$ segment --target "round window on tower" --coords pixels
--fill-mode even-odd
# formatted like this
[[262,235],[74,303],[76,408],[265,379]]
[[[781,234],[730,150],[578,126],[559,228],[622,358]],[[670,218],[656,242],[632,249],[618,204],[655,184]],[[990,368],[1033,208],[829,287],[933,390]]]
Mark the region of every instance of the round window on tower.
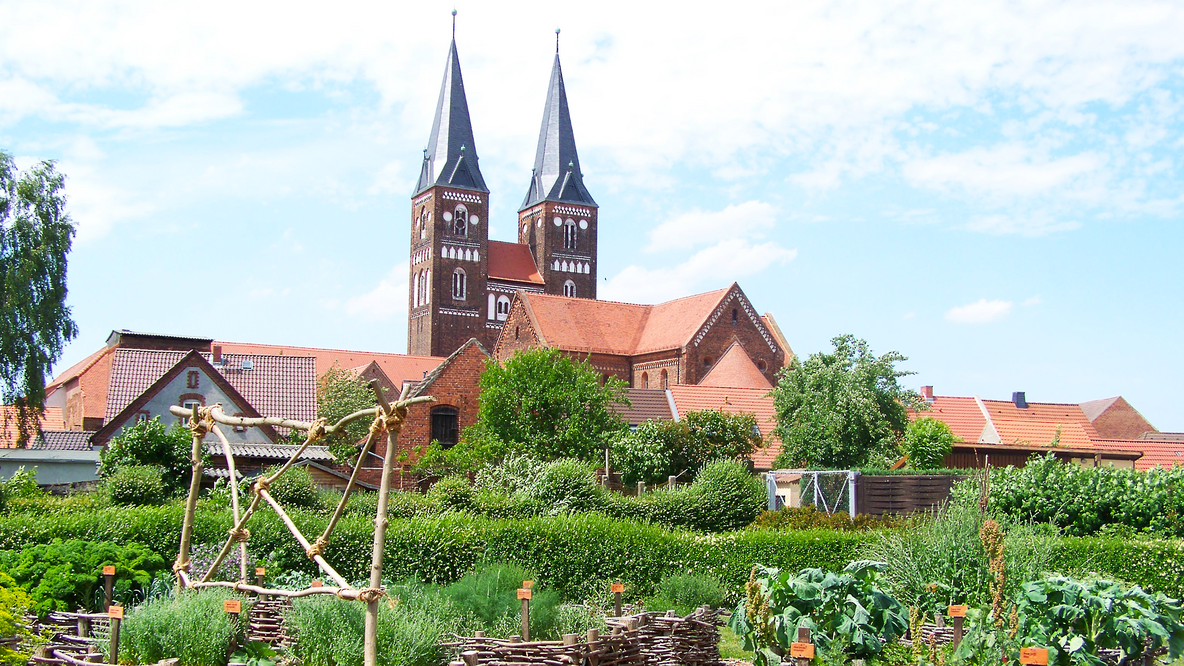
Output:
[[442,218],[447,222],[451,222],[453,217],[451,212],[445,210],[442,214]]
[[475,215],[471,215],[470,214],[469,219],[470,224],[475,225],[479,224],[479,217]]
[[555,217],[553,221],[554,225],[558,227],[563,225],[563,219],[560,217]]
[[579,228],[582,230],[586,230],[588,227],[588,221],[585,219],[581,219],[579,222]]

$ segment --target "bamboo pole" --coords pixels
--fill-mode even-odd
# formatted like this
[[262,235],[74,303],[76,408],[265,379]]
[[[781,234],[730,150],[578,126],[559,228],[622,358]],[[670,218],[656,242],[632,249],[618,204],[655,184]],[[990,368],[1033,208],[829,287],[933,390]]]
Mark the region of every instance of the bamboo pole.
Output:
[[201,582],[192,584],[194,588],[224,587],[238,591],[251,592],[258,594],[293,598],[297,598],[320,594],[331,594],[343,599],[356,600],[361,591],[356,589],[331,586],[314,587],[301,590],[286,590],[270,588],[237,582],[221,581],[211,581],[209,582]]
[[[273,508],[306,552],[311,548],[311,544],[276,500],[266,490],[258,489],[257,493]],[[311,558],[317,563],[320,568],[343,588],[354,589],[320,554],[313,554]]]
[[[239,504],[237,475],[230,443],[216,423],[212,430],[220,440],[229,472],[232,512],[236,528],[230,537],[234,539],[238,529],[237,526],[240,520],[240,509]],[[247,545],[245,541],[239,539],[240,557],[240,581],[245,582],[247,575]],[[211,571],[217,568],[212,567]],[[209,577],[208,573],[205,578]]]
[[[192,471],[191,483],[184,516],[178,557],[174,564],[174,571],[179,573],[188,571],[189,563],[189,553],[197,502],[203,470],[202,461],[202,443],[203,435],[195,428],[193,433],[191,453]],[[191,415],[191,422],[195,427],[199,420],[198,406],[193,405]],[[177,589],[178,594],[183,589],[181,576],[178,574]],[[179,408],[181,412],[180,416],[184,416],[185,409]]]

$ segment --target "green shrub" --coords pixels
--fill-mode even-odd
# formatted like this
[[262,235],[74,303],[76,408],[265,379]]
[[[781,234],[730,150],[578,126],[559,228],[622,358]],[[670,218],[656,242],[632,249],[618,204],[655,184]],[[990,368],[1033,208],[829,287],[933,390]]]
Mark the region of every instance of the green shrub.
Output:
[[877,516],[859,513],[853,520],[847,513],[841,512],[830,514],[818,510],[813,506],[808,505],[800,507],[784,507],[776,511],[763,511],[749,527],[749,529],[788,530],[813,529],[831,529],[843,531],[861,531],[891,529],[907,524],[904,518],[889,515]]
[[[298,507],[312,509],[320,508],[320,499],[318,489],[312,475],[305,466],[293,466],[281,475],[270,487],[269,491],[273,498],[284,507]],[[263,475],[270,476],[281,468],[277,465],[264,470]]]
[[463,476],[452,476],[441,480],[431,486],[427,494],[428,501],[444,510],[463,511],[473,510],[474,504],[474,489],[468,478]]
[[[126,660],[136,664],[153,664],[163,659],[177,657],[184,666],[223,666],[227,664],[231,638],[243,635],[244,623],[240,618],[246,618],[249,600],[223,588],[209,588],[186,592],[175,598],[165,597],[153,599],[127,612],[122,623],[119,643],[121,661]],[[243,615],[233,615],[222,611],[223,600],[237,598],[243,600]],[[102,640],[99,644],[106,654],[107,647]]]
[[878,572],[884,568],[883,562],[859,561],[851,563],[838,574],[815,568],[804,569],[796,575],[774,568],[755,566],[746,589],[746,597],[733,614],[728,625],[742,638],[744,649],[754,651],[755,666],[776,666],[788,655],[790,643],[796,640],[797,628],[811,628],[811,637],[828,663],[844,663],[847,656],[865,658],[879,655],[885,643],[903,635],[908,627],[908,615],[903,605],[880,589],[877,584]]
[[34,633],[25,619],[26,615],[34,610],[35,603],[25,590],[9,575],[0,570],[0,637],[16,637],[21,640],[15,645],[0,642],[0,666],[25,666],[30,663],[35,648],[40,641],[40,637]]
[[[992,512],[1023,522],[1051,522],[1068,534],[1078,536],[1091,535],[1107,525],[1122,524],[1139,531],[1184,537],[1184,466],[1166,470],[1157,468],[1145,472],[1107,467],[1087,468],[1060,462],[1051,453],[1046,456],[1033,456],[1023,468],[991,469],[989,506]],[[959,502],[975,503],[978,496],[978,484],[974,479],[957,484],[954,493]]]
[[740,529],[751,523],[767,503],[766,491],[760,481],[756,480],[743,463],[727,460],[722,460],[709,463],[703,467],[686,493],[690,501],[685,526],[706,531],[720,532]]
[[944,422],[930,417],[922,417],[911,422],[906,426],[902,446],[905,453],[908,457],[908,466],[913,469],[924,470],[940,469],[944,466],[945,457],[951,453],[953,444],[959,440]]
[[168,491],[162,476],[162,468],[153,466],[125,465],[119,467],[116,472],[106,479],[104,485],[112,503],[123,505],[150,505],[163,503],[167,497]]
[[506,494],[529,491],[536,483],[547,467],[547,463],[534,456],[525,454],[510,453],[499,463],[488,463],[476,473],[475,486],[480,489],[494,490]]
[[162,468],[162,479],[169,493],[179,492],[187,488],[191,479],[191,455],[192,441],[190,432],[185,428],[178,426],[166,427],[157,417],[124,429],[118,436],[112,439],[100,455],[99,477],[108,479],[124,466],[156,466]]
[[648,421],[632,432],[624,433],[613,441],[613,467],[621,472],[623,482],[629,486],[643,480],[647,483],[663,483],[669,476],[686,474],[685,479],[692,479],[706,463],[720,459],[745,460],[762,444],[754,415],[749,414],[731,414],[716,410],[688,411],[680,421]]
[[[479,626],[491,636],[504,637],[521,634],[521,601],[517,599],[516,592],[526,580],[534,580],[538,577],[518,565],[506,563],[496,563],[483,566],[444,588],[442,592],[458,608],[476,618]],[[556,639],[562,637],[556,632],[560,596],[555,590],[535,584],[530,605],[531,640]]]
[[1061,538],[1056,544],[1051,569],[1067,574],[1085,574],[1097,577],[1111,578],[1138,585],[1148,590],[1161,592],[1176,599],[1184,599],[1184,541],[1146,538],[1128,539],[1104,538],[1071,538]]
[[593,465],[578,460],[570,459],[559,459],[548,464],[529,490],[527,494],[549,513],[566,513],[594,511],[602,507],[604,503],[602,489],[597,485]]
[[671,574],[663,577],[657,586],[654,595],[645,601],[646,610],[659,611],[675,610],[679,616],[688,615],[700,606],[707,605],[713,608],[719,608],[725,605],[727,595],[723,586],[714,578],[700,574]]
[[0,551],[0,567],[28,592],[35,603],[34,610],[40,615],[53,611],[71,611],[81,607],[94,610],[99,607],[103,566],[115,565],[116,571],[113,593],[115,599],[129,600],[146,588],[154,577],[168,571],[168,566],[163,558],[140,544],[132,543],[122,546],[113,543],[55,539],[50,543],[34,545],[19,551]]
[[[445,661],[445,653],[438,643],[445,633],[467,633],[472,628],[458,609],[443,595],[432,593],[415,584],[406,584],[391,590],[400,599],[394,606],[380,603],[377,632],[379,664],[383,666],[437,666]],[[364,604],[340,600],[330,596],[315,596],[296,600],[286,616],[287,626],[298,638],[293,649],[294,656],[305,666],[361,666],[364,662]]]

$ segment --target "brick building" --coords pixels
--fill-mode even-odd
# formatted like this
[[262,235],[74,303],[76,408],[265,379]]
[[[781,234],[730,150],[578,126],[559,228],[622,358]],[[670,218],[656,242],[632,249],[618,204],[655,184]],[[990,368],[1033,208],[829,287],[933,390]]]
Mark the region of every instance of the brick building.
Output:
[[768,389],[776,382],[775,374],[792,359],[792,353],[770,314],[759,315],[736,283],[727,288],[654,305],[641,305],[518,292],[492,355],[501,362],[520,350],[530,348],[556,348],[575,358],[585,359],[605,376],[617,376],[637,388],[666,388],[673,385],[698,384],[715,376],[716,385],[737,385]]
[[450,47],[434,121],[411,203],[408,354],[447,356],[473,338],[493,348],[517,291],[592,299],[596,298],[598,207],[583,183],[558,53],[554,59],[535,158],[526,197],[519,208],[516,244],[488,239],[489,192],[481,172],[454,38]]

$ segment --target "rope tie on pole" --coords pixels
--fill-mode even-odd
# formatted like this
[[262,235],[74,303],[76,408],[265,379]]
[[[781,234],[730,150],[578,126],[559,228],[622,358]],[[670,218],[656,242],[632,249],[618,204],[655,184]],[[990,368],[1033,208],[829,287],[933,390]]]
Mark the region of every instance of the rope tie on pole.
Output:
[[231,528],[228,532],[230,536],[235,540],[233,541],[244,543],[248,541],[250,537],[250,531],[245,528],[237,529]]
[[327,545],[327,540],[322,536],[318,536],[314,542],[306,549],[306,554],[309,559],[315,559],[316,556],[323,555],[324,550]]
[[187,426],[196,438],[203,439],[207,433],[211,431],[216,424],[211,415],[212,407],[203,407],[198,409],[198,418],[196,421],[191,415],[187,424]]
[[327,421],[324,417],[313,422],[309,428],[306,437],[306,441],[311,444],[324,439],[327,433],[326,428]]
[[254,492],[257,494],[263,491],[269,490],[272,482],[270,479],[265,476],[261,475],[254,485]]
[[175,573],[183,572],[188,573],[190,566],[190,561],[187,559],[183,560],[179,559],[174,562],[171,570]]
[[407,406],[399,406],[391,408],[390,411],[385,411],[379,406],[375,418],[370,427],[370,434],[375,437],[385,430],[396,434],[400,431],[407,414]]
[[387,596],[387,592],[380,588],[367,587],[359,590],[357,597],[358,600],[366,603],[376,602]]

